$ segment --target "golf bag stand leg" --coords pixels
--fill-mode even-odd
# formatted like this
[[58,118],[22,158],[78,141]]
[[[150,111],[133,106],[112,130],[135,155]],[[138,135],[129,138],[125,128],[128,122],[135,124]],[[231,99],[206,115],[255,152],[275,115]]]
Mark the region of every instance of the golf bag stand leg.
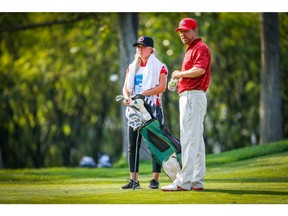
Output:
[[139,141],[139,130],[137,130],[136,146],[135,154],[135,158],[134,171],[134,177],[133,186],[133,190],[135,190],[135,186],[136,176],[137,170],[136,172],[137,168],[136,170],[137,166],[138,154],[138,150],[139,146],[138,148],[139,143],[138,145]]

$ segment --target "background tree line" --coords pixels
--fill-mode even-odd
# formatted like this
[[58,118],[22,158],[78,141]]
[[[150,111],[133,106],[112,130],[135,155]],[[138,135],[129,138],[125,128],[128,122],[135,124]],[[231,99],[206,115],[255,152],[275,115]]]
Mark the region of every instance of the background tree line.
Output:
[[[280,100],[276,103],[280,110],[280,117],[276,118],[276,123],[280,121],[280,129],[271,125],[272,135],[277,133],[276,139],[287,138],[288,134],[287,80],[288,48],[287,35],[288,15],[283,13],[274,14],[274,22],[269,22],[258,13],[45,13],[0,13],[0,163],[0,167],[10,168],[23,167],[77,166],[82,156],[89,155],[97,160],[100,153],[109,154],[114,162],[126,153],[125,121],[123,121],[123,106],[115,100],[115,96],[121,93],[126,68],[132,59],[135,51],[131,44],[142,34],[153,36],[156,49],[156,55],[167,64],[170,73],[180,68],[185,48],[175,31],[180,19],[188,16],[197,19],[199,26],[199,36],[209,45],[212,55],[212,77],[210,89],[207,94],[209,103],[205,123],[205,134],[208,154],[253,145],[260,144],[260,130],[268,132],[260,127],[260,94],[263,88],[270,91],[267,95],[275,94],[268,81],[266,89],[262,76],[272,71],[271,78],[278,76],[270,69],[261,65],[261,53],[265,62],[272,58],[264,58],[264,53],[270,53],[270,48],[261,47],[261,40],[269,40],[263,36],[265,27],[275,35],[273,28],[278,29],[278,38],[272,48],[278,45],[278,63],[279,80],[273,83],[272,87],[279,88]],[[167,90],[163,95],[165,123],[175,135],[179,136],[178,109],[178,95]],[[274,107],[273,99],[267,101]],[[263,115],[265,120],[267,113]]]

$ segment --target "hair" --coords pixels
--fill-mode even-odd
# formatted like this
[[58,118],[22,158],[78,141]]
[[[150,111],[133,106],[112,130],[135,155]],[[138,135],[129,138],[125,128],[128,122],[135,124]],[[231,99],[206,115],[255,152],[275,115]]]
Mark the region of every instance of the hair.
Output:
[[136,52],[134,56],[134,59],[138,58],[137,59],[135,70],[136,72],[139,68],[141,63],[141,59],[140,56],[137,55],[137,49],[136,47]]
[[136,65],[135,69],[136,71],[140,68],[141,60],[140,56],[138,56]]
[[152,48],[152,53],[156,56],[157,53],[155,48]]

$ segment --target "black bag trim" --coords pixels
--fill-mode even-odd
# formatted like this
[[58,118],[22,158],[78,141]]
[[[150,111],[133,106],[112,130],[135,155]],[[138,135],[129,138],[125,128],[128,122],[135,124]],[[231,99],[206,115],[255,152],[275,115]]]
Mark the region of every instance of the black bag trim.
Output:
[[166,143],[168,142],[166,142],[154,133],[148,129],[147,130],[147,136],[148,138],[153,144],[160,152],[163,152],[169,149],[171,147]]

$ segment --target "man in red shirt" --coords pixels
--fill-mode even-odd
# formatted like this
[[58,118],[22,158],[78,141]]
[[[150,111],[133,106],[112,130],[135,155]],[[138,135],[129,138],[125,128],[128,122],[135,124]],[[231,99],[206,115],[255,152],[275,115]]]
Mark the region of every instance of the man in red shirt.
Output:
[[177,70],[172,73],[172,79],[177,79],[178,81],[177,87],[179,96],[180,128],[180,139],[182,151],[181,153],[182,161],[182,169],[173,183],[167,186],[160,188],[164,191],[195,190],[204,190],[204,177],[206,172],[205,151],[205,144],[203,136],[204,126],[204,118],[207,108],[207,103],[206,92],[210,83],[210,59],[211,59],[209,47],[197,36],[198,32],[198,26],[196,20],[189,18],[183,18],[180,22],[176,32],[180,32],[180,36],[181,40],[187,47],[182,66],[181,71]]

